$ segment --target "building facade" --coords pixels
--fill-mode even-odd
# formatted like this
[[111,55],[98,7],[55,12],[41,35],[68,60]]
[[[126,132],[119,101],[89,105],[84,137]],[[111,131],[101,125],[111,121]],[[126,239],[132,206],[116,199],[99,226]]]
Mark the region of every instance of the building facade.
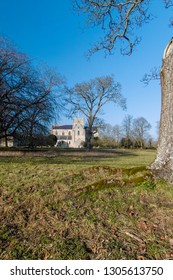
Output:
[[57,137],[57,141],[56,146],[66,147],[79,148],[83,147],[86,137],[86,132],[84,124],[84,119],[82,118],[74,118],[73,123],[72,125],[53,125],[51,130],[51,134],[55,135]]

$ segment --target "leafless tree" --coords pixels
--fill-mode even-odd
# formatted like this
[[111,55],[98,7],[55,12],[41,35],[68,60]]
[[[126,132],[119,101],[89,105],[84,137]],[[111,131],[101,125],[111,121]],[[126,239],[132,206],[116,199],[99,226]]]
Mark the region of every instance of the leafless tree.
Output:
[[145,141],[150,138],[148,133],[151,128],[151,124],[143,117],[140,117],[133,120],[133,136],[136,142],[139,142],[141,148],[145,147],[144,146]]
[[53,112],[55,108],[56,99],[54,90],[62,83],[62,79],[58,77],[52,72],[50,76],[50,71],[46,71],[42,74],[32,67],[31,62],[26,55],[18,51],[8,40],[1,37],[0,40],[0,138],[4,138],[7,146],[7,142],[8,136],[27,134],[35,131],[44,132],[48,124],[53,116]]
[[115,139],[118,144],[119,144],[122,136],[122,130],[120,126],[120,125],[117,124],[113,126],[112,131],[113,138]]
[[106,142],[108,145],[108,141],[110,145],[108,146],[119,146],[122,135],[121,127],[118,124],[112,125],[108,123],[104,123],[104,125],[100,128],[99,129],[99,136],[100,140],[105,144],[106,147]]
[[133,116],[129,115],[126,115],[123,120],[122,125],[122,129],[124,136],[125,137],[129,139],[133,138],[132,137],[133,123]]
[[100,114],[103,112],[102,109],[106,104],[111,102],[125,108],[126,104],[125,100],[121,94],[121,87],[119,83],[114,81],[113,77],[110,76],[100,77],[93,79],[88,82],[84,82],[76,85],[72,88],[66,88],[67,99],[66,99],[69,104],[71,104],[70,116],[75,114],[80,111],[87,120],[87,149],[90,150],[91,148],[91,142],[93,135],[94,130],[93,127]]

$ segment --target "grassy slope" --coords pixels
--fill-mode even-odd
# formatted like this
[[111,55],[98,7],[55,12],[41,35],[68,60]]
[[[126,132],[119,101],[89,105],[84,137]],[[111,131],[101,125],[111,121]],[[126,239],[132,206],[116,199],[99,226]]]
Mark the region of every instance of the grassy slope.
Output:
[[161,182],[154,182],[146,168],[154,158],[154,151],[130,151],[94,152],[90,153],[73,151],[52,154],[48,152],[44,155],[32,157],[27,155],[23,156],[9,156],[0,156],[0,259],[169,259],[173,258],[173,188]]

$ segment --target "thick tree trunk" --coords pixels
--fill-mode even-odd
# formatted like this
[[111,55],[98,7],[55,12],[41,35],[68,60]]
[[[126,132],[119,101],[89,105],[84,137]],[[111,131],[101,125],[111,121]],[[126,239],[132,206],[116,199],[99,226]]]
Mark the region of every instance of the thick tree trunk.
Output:
[[162,99],[161,117],[160,128],[160,132],[159,141],[156,159],[151,166],[152,173],[158,178],[163,179],[169,183],[173,184],[173,38],[166,47],[164,52],[161,71],[161,77]]

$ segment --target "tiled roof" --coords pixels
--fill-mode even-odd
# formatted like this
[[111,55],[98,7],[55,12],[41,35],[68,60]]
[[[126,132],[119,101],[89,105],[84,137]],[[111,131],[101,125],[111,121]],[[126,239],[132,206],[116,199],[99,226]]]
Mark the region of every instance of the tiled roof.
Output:
[[72,129],[72,125],[54,125],[53,124],[52,129],[64,129],[71,130]]

